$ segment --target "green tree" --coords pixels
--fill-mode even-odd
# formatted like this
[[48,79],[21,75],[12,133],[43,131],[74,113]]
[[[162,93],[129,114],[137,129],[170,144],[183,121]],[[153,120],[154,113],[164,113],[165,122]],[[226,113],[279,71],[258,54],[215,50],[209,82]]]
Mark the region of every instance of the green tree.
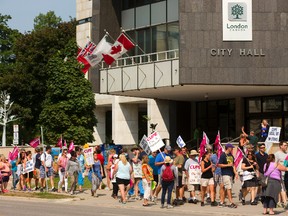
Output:
[[59,52],[50,59],[47,67],[47,71],[49,75],[47,82],[47,91],[43,105],[43,109],[40,115],[39,123],[44,127],[45,139],[53,145],[62,133],[63,138],[67,140],[72,140],[77,144],[83,145],[88,142],[92,142],[94,140],[93,135],[93,127],[96,126],[97,121],[94,114],[95,104],[94,96],[91,85],[89,82],[80,71],[80,66],[76,59],[77,46],[75,40],[71,40],[67,45],[65,50]]
[[46,27],[56,28],[62,21],[61,17],[57,17],[54,12],[55,11],[50,11],[45,14],[40,13],[36,18],[35,16],[34,23],[34,30],[38,30],[48,28]]
[[40,128],[36,126],[39,122],[39,116],[42,110],[42,104],[45,98],[47,87],[46,83],[49,78],[49,74],[47,70],[47,64],[50,58],[65,48],[68,41],[73,40],[75,41],[76,29],[76,20],[72,20],[69,22],[60,23],[57,27],[52,27],[42,28],[23,35],[19,36],[13,45],[13,53],[15,53],[16,59],[13,69],[8,72],[0,78],[0,90],[6,90],[11,93],[11,98],[14,102],[13,109],[16,115],[20,117],[18,123],[20,126],[20,136],[26,143],[40,133]]

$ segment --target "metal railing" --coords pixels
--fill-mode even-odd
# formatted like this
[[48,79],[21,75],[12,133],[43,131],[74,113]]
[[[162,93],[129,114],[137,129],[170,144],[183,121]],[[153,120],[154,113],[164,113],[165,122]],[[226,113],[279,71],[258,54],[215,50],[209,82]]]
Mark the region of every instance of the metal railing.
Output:
[[139,55],[126,57],[117,59],[111,66],[107,65],[103,60],[101,66],[100,70],[101,69],[103,69],[119,67],[131,66],[135,65],[148,63],[152,62],[165,61],[171,59],[178,59],[179,57],[179,50],[177,49],[173,49],[175,50],[171,50],[153,53]]

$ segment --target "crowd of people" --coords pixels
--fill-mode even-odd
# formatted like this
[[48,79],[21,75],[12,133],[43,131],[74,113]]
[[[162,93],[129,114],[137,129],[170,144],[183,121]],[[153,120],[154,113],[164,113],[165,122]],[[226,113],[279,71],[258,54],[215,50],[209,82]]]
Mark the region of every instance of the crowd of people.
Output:
[[[266,154],[264,143],[255,142],[253,131],[248,136],[243,129],[238,148],[243,152],[244,156],[239,166],[235,168],[233,152],[235,146],[227,143],[223,152],[219,154],[219,149],[213,152],[211,146],[206,146],[206,151],[200,158],[199,151],[176,147],[172,149],[170,145],[166,145],[163,149],[148,155],[140,148],[132,148],[129,152],[124,148],[117,155],[114,149],[110,149],[106,166],[104,166],[104,158],[100,149],[96,148],[93,154],[94,164],[87,166],[81,147],[77,147],[69,153],[66,147],[62,147],[62,152],[58,157],[55,171],[55,163],[51,155],[51,147],[47,145],[44,153],[42,148],[35,148],[35,153],[21,149],[17,158],[9,162],[4,155],[0,155],[0,171],[1,193],[8,193],[8,182],[11,177],[12,189],[27,191],[32,191],[32,179],[34,179],[35,190],[45,191],[47,187],[46,177],[50,180],[50,190],[53,192],[74,194],[77,186],[80,193],[83,191],[84,180],[86,176],[91,182],[91,195],[97,197],[97,190],[101,187],[101,183],[105,177],[107,186],[112,192],[111,197],[126,205],[128,199],[143,200],[143,207],[156,203],[160,192],[160,208],[172,208],[176,205],[187,203],[199,204],[203,207],[207,205],[221,207],[238,208],[232,197],[234,181],[240,181],[242,186],[239,192],[239,199],[243,205],[247,205],[246,199],[249,193],[249,205],[256,205],[261,201],[263,205],[263,214],[274,214],[274,208],[279,207],[287,208],[288,170],[287,142],[280,142],[278,151],[274,154]],[[56,171],[59,176],[58,189],[54,188],[54,177]],[[27,171],[28,161],[33,161],[34,169]],[[262,182],[267,179],[266,186]],[[68,179],[70,184],[68,189]]]

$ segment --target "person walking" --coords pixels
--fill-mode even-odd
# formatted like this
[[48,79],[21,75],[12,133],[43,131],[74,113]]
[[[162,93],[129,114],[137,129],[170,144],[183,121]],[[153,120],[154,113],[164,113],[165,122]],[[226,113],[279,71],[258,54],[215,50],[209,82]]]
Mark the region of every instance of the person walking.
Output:
[[74,151],[72,151],[71,153],[70,151],[71,157],[68,161],[67,164],[65,171],[66,172],[65,175],[66,178],[70,177],[71,181],[70,179],[71,184],[70,189],[69,191],[72,196],[75,192],[78,178],[78,173],[81,172],[81,168],[79,163],[77,159],[77,153]]
[[151,195],[151,183],[153,180],[153,169],[149,166],[148,161],[149,163],[149,159],[147,155],[144,155],[142,159],[142,179],[144,191],[144,197],[143,206],[149,206],[148,201]]
[[58,188],[58,192],[59,194],[62,190],[62,187],[64,183],[64,190],[67,194],[68,190],[68,180],[69,179],[65,178],[65,172],[68,160],[67,153],[68,152],[67,150],[63,150],[62,154],[58,161],[58,167],[59,167],[58,171],[59,177]]
[[[232,154],[233,149],[234,147],[232,144],[228,143],[225,147],[225,152],[222,153],[219,159],[219,161],[218,165],[221,169],[222,176],[223,180],[224,187],[227,193],[229,203],[228,207],[233,208],[237,208],[237,206],[238,205],[234,204],[232,197],[232,189],[233,177],[235,174],[235,179],[238,179],[238,174],[234,165],[234,158]],[[222,207],[224,206],[224,198],[220,200],[220,202],[219,206]]]
[[263,214],[275,215],[274,209],[276,206],[278,202],[279,198],[279,194],[281,190],[281,182],[282,176],[281,172],[284,171],[288,171],[288,168],[287,168],[279,163],[275,162],[275,155],[273,154],[269,154],[267,159],[267,163],[264,166],[264,176],[268,176],[268,180],[267,187],[263,187],[262,195],[261,200],[263,204]]
[[120,202],[123,204],[126,204],[127,200],[127,193],[130,187],[129,186],[131,178],[132,170],[132,166],[128,162],[126,158],[125,154],[121,154],[119,157],[120,160],[119,161],[115,166],[114,173],[115,176],[116,174],[116,181],[120,190],[121,196]]
[[173,208],[173,205],[171,205],[171,198],[173,187],[174,189],[175,180],[178,180],[178,174],[176,168],[173,164],[173,161],[170,156],[166,156],[164,160],[164,163],[161,168],[160,173],[160,177],[161,181],[160,183],[162,187],[161,204],[161,208],[164,208],[165,199],[166,193],[168,193],[167,200],[167,207],[168,209]]
[[93,154],[94,159],[94,163],[91,168],[92,168],[92,182],[91,180],[92,185],[91,192],[91,196],[99,197],[98,196],[96,193],[97,190],[101,184],[103,175],[103,169],[100,161],[98,157],[98,152],[95,151]]
[[202,157],[201,166],[202,175],[201,176],[201,196],[202,200],[201,202],[201,206],[202,206],[206,205],[204,203],[205,194],[207,191],[208,186],[209,188],[209,189],[211,197],[211,206],[218,206],[217,202],[215,200],[214,184],[213,173],[215,169],[213,166],[213,165],[210,160],[211,156],[211,152],[210,151],[206,151]]

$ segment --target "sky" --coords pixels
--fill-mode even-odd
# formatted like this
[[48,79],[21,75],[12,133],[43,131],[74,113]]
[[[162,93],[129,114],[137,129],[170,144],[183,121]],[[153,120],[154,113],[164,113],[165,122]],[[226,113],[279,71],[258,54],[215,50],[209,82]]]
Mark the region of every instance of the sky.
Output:
[[76,15],[76,0],[0,0],[0,13],[3,15],[9,15],[13,18],[8,22],[8,26],[13,29],[17,29],[21,32],[30,31],[33,29],[34,19],[37,16],[41,13],[45,14],[49,11],[54,11],[56,15],[61,17],[63,21],[70,21],[70,16],[75,19]]

